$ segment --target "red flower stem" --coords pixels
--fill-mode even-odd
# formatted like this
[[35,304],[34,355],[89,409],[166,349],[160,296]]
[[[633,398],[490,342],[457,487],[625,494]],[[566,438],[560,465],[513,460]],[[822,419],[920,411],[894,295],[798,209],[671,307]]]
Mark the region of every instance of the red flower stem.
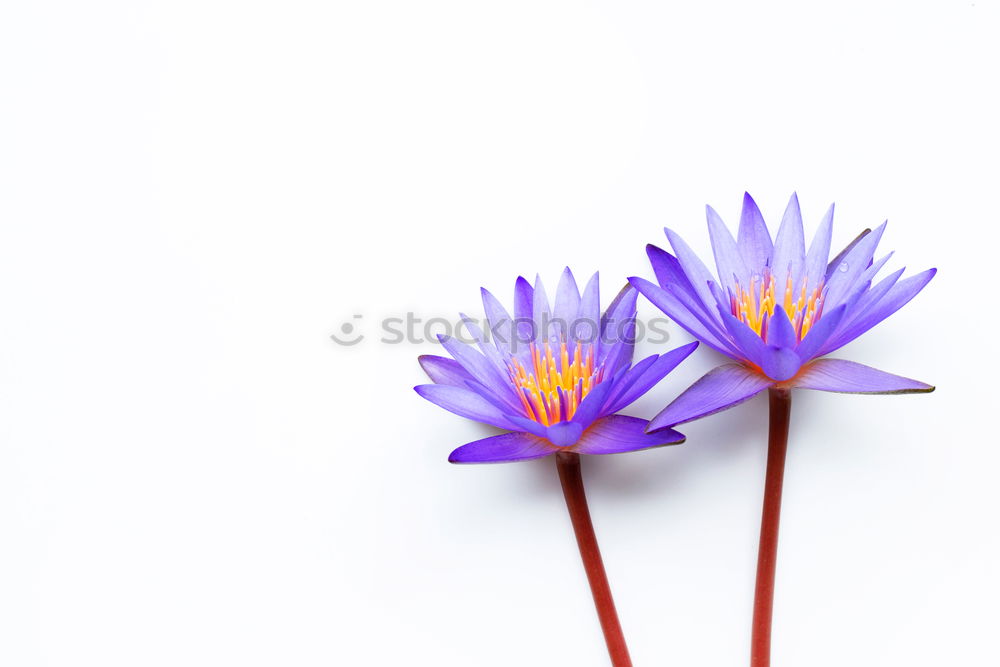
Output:
[[770,414],[769,438],[756,581],[752,626],[751,655],[751,667],[770,667],[771,632],[781,499],[789,429],[791,402],[791,390],[772,388],[769,392]]
[[631,661],[619,621],[588,508],[581,471],[580,455],[572,452],[557,452],[556,459],[560,480],[582,559],[613,667],[632,667]]

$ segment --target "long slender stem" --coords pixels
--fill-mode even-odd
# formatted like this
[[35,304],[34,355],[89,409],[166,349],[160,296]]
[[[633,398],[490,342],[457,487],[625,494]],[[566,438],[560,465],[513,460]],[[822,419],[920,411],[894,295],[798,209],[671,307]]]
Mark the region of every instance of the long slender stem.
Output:
[[770,414],[769,438],[756,581],[752,628],[751,653],[751,667],[770,667],[771,632],[781,499],[789,428],[791,404],[791,390],[771,388],[769,392]]
[[613,667],[633,667],[616,610],[594,530],[584,490],[579,453],[559,452],[556,456],[557,466],[563,491],[585,569]]

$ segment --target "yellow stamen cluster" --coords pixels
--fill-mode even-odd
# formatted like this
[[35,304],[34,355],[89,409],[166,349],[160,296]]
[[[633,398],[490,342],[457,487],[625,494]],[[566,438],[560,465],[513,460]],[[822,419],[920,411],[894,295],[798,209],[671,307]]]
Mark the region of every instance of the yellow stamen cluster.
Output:
[[731,296],[732,314],[746,324],[756,333],[766,340],[768,320],[774,316],[775,308],[780,305],[790,320],[799,340],[805,337],[809,330],[821,316],[823,299],[823,280],[811,292],[804,276],[798,290],[794,286],[792,276],[788,276],[784,286],[783,295],[777,292],[775,277],[768,273],[761,277],[755,276],[751,279],[749,287],[745,289],[737,283]]
[[542,350],[531,343],[531,359],[528,368],[517,359],[512,360],[510,369],[511,377],[528,417],[546,426],[571,419],[585,396],[601,379],[602,369],[594,369],[594,350],[591,344],[575,343],[572,352],[564,341],[555,352],[547,342]]

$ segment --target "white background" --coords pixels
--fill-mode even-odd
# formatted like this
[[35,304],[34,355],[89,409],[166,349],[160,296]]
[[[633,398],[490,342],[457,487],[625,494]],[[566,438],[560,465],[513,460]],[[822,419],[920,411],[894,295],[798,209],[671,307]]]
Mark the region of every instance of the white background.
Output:
[[[541,273],[551,287],[566,263],[582,276],[600,268],[607,301],[628,275],[651,276],[643,249],[667,223],[708,254],[703,205],[711,202],[734,227],[744,189],[754,194],[772,225],[797,189],[810,233],[830,201],[837,201],[835,246],[889,217],[883,247],[898,250],[888,268],[941,269],[920,297],[839,355],[938,385],[933,395],[871,397],[798,392],[793,413],[775,609],[774,666],[996,664],[999,605],[996,301],[999,12],[996,2],[803,3],[455,2],[9,2],[0,13],[0,663],[11,667],[284,665],[602,666],[607,660],[551,461],[460,468],[445,463],[451,448],[494,432],[422,401],[410,387],[424,381],[415,360],[435,346],[378,343],[381,317],[479,315],[478,287],[485,284],[509,303],[515,275]],[[687,426],[687,445],[584,462],[592,510],[635,665],[746,665],[766,431],[766,399]],[[720,359],[701,350],[628,412],[649,417]],[[355,347],[339,347],[329,338],[346,321],[367,337]],[[674,326],[672,346],[690,340]]]

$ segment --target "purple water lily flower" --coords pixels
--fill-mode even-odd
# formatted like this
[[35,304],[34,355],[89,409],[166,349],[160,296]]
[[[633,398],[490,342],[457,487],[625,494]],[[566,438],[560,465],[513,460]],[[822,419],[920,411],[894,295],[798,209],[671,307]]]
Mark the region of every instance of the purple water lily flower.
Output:
[[481,291],[489,329],[489,336],[463,314],[463,320],[476,346],[443,336],[438,339],[453,358],[429,355],[420,357],[420,364],[434,383],[414,387],[421,396],[453,413],[510,431],[463,445],[452,452],[448,460],[454,463],[489,463],[535,459],[553,455],[611,661],[615,667],[631,667],[631,660],[614,603],[584,492],[580,454],[612,454],[683,442],[685,436],[670,428],[647,434],[647,420],[615,414],[639,398],[696,349],[696,342],[660,355],[653,355],[633,365],[637,292],[627,284],[602,316],[600,309],[598,276],[595,272],[581,295],[571,272],[567,267],[558,286],[554,305],[550,303],[539,278],[533,287],[522,277],[515,283],[514,318],[485,288]]
[[873,259],[886,224],[860,236],[831,262],[829,258],[834,208],[831,204],[807,251],[797,195],[792,196],[773,242],[755,201],[746,193],[736,240],[712,207],[707,207],[708,226],[718,274],[714,275],[679,236],[670,229],[664,229],[676,256],[650,244],[646,249],[659,285],[635,276],[629,282],[691,335],[736,362],[712,369],[650,421],[650,431],[690,421],[732,407],[769,388],[798,388],[865,394],[930,392],[933,386],[842,359],[820,359],[860,336],[909,302],[936,274],[933,268],[902,280],[903,268],[874,283],[875,277],[892,254]]
[[905,393],[933,391],[933,386],[845,360],[822,358],[863,334],[910,301],[934,277],[935,268],[901,280],[902,269],[874,284],[875,277],[891,255],[873,259],[886,224],[862,234],[832,261],[828,261],[831,241],[833,205],[827,212],[807,251],[798,200],[793,194],[773,242],[755,201],[746,193],[737,239],[733,238],[717,213],[708,207],[708,225],[718,273],[717,279],[675,232],[665,230],[677,257],[651,245],[647,249],[659,285],[634,277],[629,282],[693,336],[735,361],[709,371],[650,421],[649,431],[667,428],[731,407],[769,389],[770,423],[751,638],[751,666],[766,667],[770,664],[771,631],[780,510],[793,387],[850,393]]
[[642,396],[694,350],[697,342],[632,364],[637,292],[627,284],[602,316],[600,309],[598,274],[594,274],[581,294],[568,267],[559,281],[554,305],[550,304],[539,278],[533,287],[523,277],[516,280],[513,318],[489,291],[481,290],[489,327],[489,336],[463,314],[464,323],[475,342],[475,347],[442,335],[438,339],[454,359],[426,354],[418,359],[433,383],[414,387],[419,395],[455,414],[511,431],[463,445],[451,453],[449,460],[454,463],[510,462],[544,457],[563,451],[585,454],[611,454],[683,442],[685,436],[669,428],[650,435],[645,432],[647,420],[615,414]]

